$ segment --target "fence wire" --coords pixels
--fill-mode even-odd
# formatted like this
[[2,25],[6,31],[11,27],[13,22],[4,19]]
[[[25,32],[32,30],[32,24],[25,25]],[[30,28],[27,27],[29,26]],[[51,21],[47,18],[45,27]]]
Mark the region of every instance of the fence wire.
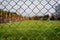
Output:
[[[22,23],[24,23],[24,22],[21,22],[22,20],[26,20],[26,19],[29,20],[30,19],[29,17],[33,17],[33,16],[42,16],[51,13],[54,14],[54,12],[56,12],[56,9],[55,9],[57,5],[59,5],[60,4],[60,0],[0,0],[0,9],[2,9],[2,10],[0,10],[0,23],[7,23],[7,22],[10,22],[10,24],[6,24],[4,28],[2,28],[4,25],[2,25],[0,24],[0,29],[4,29],[5,28],[6,29],[0,32],[1,33],[1,38],[0,38],[2,40],[3,39],[3,40],[9,40],[10,39],[10,40],[15,40],[16,39],[16,40],[60,40],[60,29],[57,29],[58,27],[56,27],[57,25],[54,25],[54,22],[51,22],[51,24],[49,25],[47,24],[43,21],[43,23],[41,23],[41,25],[39,24],[39,21],[36,21],[34,22],[34,21],[32,21],[32,23],[24,21],[26,22],[26,24],[22,25]],[[41,25],[43,26],[44,25],[48,28],[45,28],[45,30],[41,29],[41,30],[39,29]],[[7,35],[7,33],[9,33],[10,31],[8,32],[8,30],[11,30],[13,36],[14,35],[14,36],[10,37],[11,35],[9,35],[9,34]],[[15,22],[15,21],[20,21],[20,23],[18,23],[18,22],[14,23],[12,25],[11,20],[12,22]],[[13,29],[9,29],[7,26],[8,26]],[[52,25],[54,25],[54,27],[52,27],[52,29],[51,28]],[[3,32],[7,32],[5,35]],[[37,26],[35,29],[34,25]],[[14,28],[14,24],[16,28]],[[25,26],[28,25],[28,27]],[[31,29],[29,28],[31,26]],[[19,29],[19,27],[22,27]],[[16,32],[15,34],[13,32]],[[51,33],[48,32],[50,31]],[[38,19],[38,17],[36,17]],[[43,31],[41,32],[41,30]],[[4,13],[6,13],[4,14]],[[32,19],[33,20],[33,18]],[[15,29],[17,29],[15,30]],[[23,30],[25,30],[23,31]],[[50,37],[50,36],[52,36]],[[47,22],[48,23],[48,22]],[[17,23],[17,24],[16,24]],[[57,24],[57,23],[56,23]],[[45,24],[46,24],[46,25]],[[59,24],[58,24],[59,25]],[[60,26],[59,26],[60,27]],[[6,28],[5,27],[6,27]],[[41,28],[42,28],[42,27]],[[26,28],[27,28],[27,29]],[[8,30],[7,30],[8,29]],[[48,30],[49,29],[49,30]],[[17,31],[17,32],[16,31]],[[20,33],[21,32],[21,33]],[[2,33],[3,33],[3,34]],[[7,37],[6,37],[7,36]],[[9,37],[8,37],[9,36]],[[15,37],[16,36],[16,37]],[[54,37],[55,36],[55,37]],[[3,37],[3,38],[2,37]],[[5,37],[5,38],[4,38]],[[7,38],[8,37],[8,38]],[[6,39],[5,39],[6,38]]]
[[20,14],[24,16],[32,16],[39,15],[37,16],[45,15],[46,14],[55,12],[55,6],[59,4],[60,2],[60,0],[15,0],[17,1],[13,0],[1,0],[0,3],[0,9],[2,9],[12,12],[17,12],[15,13]]

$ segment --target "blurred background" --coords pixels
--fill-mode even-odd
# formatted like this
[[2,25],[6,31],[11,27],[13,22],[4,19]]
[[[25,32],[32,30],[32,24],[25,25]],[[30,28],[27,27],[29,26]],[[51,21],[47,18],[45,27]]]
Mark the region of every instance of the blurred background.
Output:
[[37,15],[38,16],[42,16],[47,14],[52,13],[54,14],[55,10],[55,8],[59,3],[60,5],[60,0],[0,0],[0,9],[2,9],[6,11],[15,12],[18,14],[21,14],[23,16],[30,16],[31,17]]
[[60,0],[0,0],[0,40],[60,40]]

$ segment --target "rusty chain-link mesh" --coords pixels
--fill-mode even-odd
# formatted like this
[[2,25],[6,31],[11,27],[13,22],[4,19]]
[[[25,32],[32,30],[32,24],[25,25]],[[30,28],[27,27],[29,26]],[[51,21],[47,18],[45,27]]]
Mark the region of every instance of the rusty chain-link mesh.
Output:
[[[36,16],[37,15],[38,16],[46,15],[46,14],[53,13],[55,12],[55,7],[57,5],[60,4],[60,0],[0,0],[0,9],[3,9],[4,11],[10,11],[10,12],[8,12],[9,14],[10,12],[15,12],[20,15],[21,14],[22,16],[27,16],[27,17],[30,16],[30,17]],[[25,28],[22,27],[23,29],[19,30],[20,32],[21,30],[25,30],[26,31],[28,30],[28,33],[29,33],[29,30],[35,30],[37,34],[35,36],[38,35],[37,37],[34,37],[34,34],[35,32],[31,32],[33,34],[30,36],[30,34],[28,35],[26,33],[24,33],[24,36],[21,36],[19,40],[45,40],[48,39],[45,36],[48,36],[48,38],[49,38],[50,35],[48,34],[49,32],[47,31],[47,34],[44,29],[42,33],[36,31],[36,29],[32,29],[35,28],[33,27],[33,24],[31,24],[27,22],[27,25],[31,25],[32,27],[31,29],[27,29],[25,30]],[[8,19],[10,20],[16,21],[15,19],[19,20],[19,18],[18,17],[20,17],[20,20],[22,20],[22,18],[24,19],[23,17],[19,16],[16,17],[14,16],[15,14],[10,14]],[[57,39],[56,40],[59,40],[60,39],[60,36],[56,35],[57,33],[56,33],[50,29],[50,27],[46,28],[46,30],[50,29],[49,31],[52,31],[52,34],[51,35],[54,34],[54,36],[56,36]],[[40,25],[38,25],[39,22],[36,21],[36,22],[34,23],[35,26],[40,26]],[[14,23],[14,25],[19,26],[20,25],[20,23],[17,24]],[[46,35],[43,35],[44,32]],[[8,17],[6,14],[6,18]],[[53,40],[54,39],[54,37],[51,40]],[[49,25],[49,26],[51,26],[52,24]],[[8,21],[7,19],[4,19]],[[13,24],[9,25],[10,26]],[[38,30],[40,30],[39,28]],[[41,37],[41,39],[39,39]],[[18,35],[17,36],[19,37]],[[26,39],[23,39],[26,38]],[[0,20],[0,21],[2,21]],[[34,38],[36,38],[34,39]],[[13,39],[13,40],[15,40]],[[2,15],[3,16],[3,15]],[[14,16],[14,17],[13,17]],[[15,17],[15,18],[14,17]],[[9,18],[10,18],[10,19]],[[43,24],[42,24],[43,25]],[[48,25],[48,24],[47,24]],[[53,24],[54,25],[54,24]],[[6,26],[6,25],[5,25]],[[56,26],[56,25],[55,25]],[[23,32],[22,32],[23,33]],[[18,34],[18,33],[17,33]],[[21,35],[22,35],[22,34]],[[60,35],[60,34],[59,34]],[[24,37],[25,36],[25,37]],[[29,36],[30,36],[30,37]],[[49,40],[49,39],[48,40]]]

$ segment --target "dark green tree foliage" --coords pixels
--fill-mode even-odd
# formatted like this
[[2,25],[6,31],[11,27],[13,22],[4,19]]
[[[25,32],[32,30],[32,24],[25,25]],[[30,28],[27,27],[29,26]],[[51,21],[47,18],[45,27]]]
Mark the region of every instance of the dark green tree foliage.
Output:
[[60,5],[59,3],[56,7],[55,5],[55,13],[54,14],[56,19],[60,20]]

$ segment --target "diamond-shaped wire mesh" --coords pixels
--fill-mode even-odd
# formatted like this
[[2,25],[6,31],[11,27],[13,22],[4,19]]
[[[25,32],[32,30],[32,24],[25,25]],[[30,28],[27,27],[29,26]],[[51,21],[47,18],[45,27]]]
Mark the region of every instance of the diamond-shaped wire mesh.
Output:
[[[12,0],[1,0],[0,3],[0,9],[2,9],[12,12],[16,12],[18,14],[22,14],[20,15],[26,16],[29,15],[27,16],[31,16],[31,15],[30,15],[32,11],[35,15],[33,15],[34,16],[40,12],[44,15],[45,14],[49,12],[50,13],[56,12],[55,11],[54,7],[58,4],[60,3],[60,0],[16,0],[18,1]],[[41,16],[40,14],[39,16]],[[50,12],[50,10],[51,10],[51,11]],[[26,14],[26,15],[25,15],[25,14]]]
[[[0,15],[1,17],[0,17],[0,23],[7,23],[7,22],[10,22],[10,24],[6,24],[5,27],[3,28],[3,25],[0,25],[1,26],[0,29],[4,29],[5,28],[5,30],[4,30],[3,31],[1,30],[0,34],[1,34],[1,38],[0,39],[2,40],[2,37],[3,37],[3,40],[9,40],[10,39],[10,40],[15,40],[16,39],[16,40],[60,40],[60,29],[58,27],[60,27],[60,24],[58,24],[59,22],[56,23],[56,24],[54,24],[55,22],[53,22],[51,21],[51,22],[49,21],[47,23],[45,21],[40,22],[40,21],[36,21],[34,22],[34,21],[32,21],[30,22],[29,19],[32,19],[33,20],[35,16],[43,16],[50,13],[54,14],[54,12],[56,12],[57,9],[55,9],[58,4],[60,4],[60,0],[0,0],[0,9],[3,9],[0,11]],[[12,37],[8,37],[8,36],[12,36],[10,34],[7,35],[7,33],[9,33],[10,31],[9,30],[11,30],[11,32],[13,36]],[[27,20],[27,21],[21,22],[22,20]],[[37,17],[35,19],[40,19]],[[16,23],[11,23],[11,22],[16,22]],[[59,26],[57,27],[57,25],[56,24],[58,24]],[[4,32],[7,32],[5,35]],[[19,23],[15,21],[19,21]],[[6,13],[6,14],[3,14],[3,13]],[[29,18],[29,17],[32,17],[32,18]],[[42,26],[44,25],[44,28]],[[8,28],[10,27],[11,29]],[[49,24],[49,22],[51,23]],[[13,27],[15,25],[15,27]],[[53,27],[52,25],[54,25]],[[36,26],[35,28],[34,26]],[[14,34],[14,32],[16,33]],[[3,33],[2,35],[1,33]],[[9,26],[9,27],[6,26]],[[31,23],[31,22],[33,22]],[[44,22],[42,23],[42,22]],[[26,25],[28,25],[26,26]],[[30,26],[32,26],[30,27]],[[49,31],[51,31],[49,32]],[[22,32],[20,33],[20,32]],[[50,32],[52,32],[50,33]],[[15,36],[17,36],[15,37]],[[56,36],[54,37],[54,36]],[[4,37],[6,37],[4,38]],[[24,24],[23,24],[24,23]],[[41,25],[42,25],[42,26]],[[6,27],[6,28],[5,27]],[[21,28],[20,27],[21,27]],[[20,28],[20,29],[19,29]],[[16,29],[16,30],[15,30]],[[24,31],[23,30],[24,30]],[[17,31],[17,32],[16,32]],[[8,37],[8,38],[7,37]],[[6,38],[6,39],[5,39]]]

